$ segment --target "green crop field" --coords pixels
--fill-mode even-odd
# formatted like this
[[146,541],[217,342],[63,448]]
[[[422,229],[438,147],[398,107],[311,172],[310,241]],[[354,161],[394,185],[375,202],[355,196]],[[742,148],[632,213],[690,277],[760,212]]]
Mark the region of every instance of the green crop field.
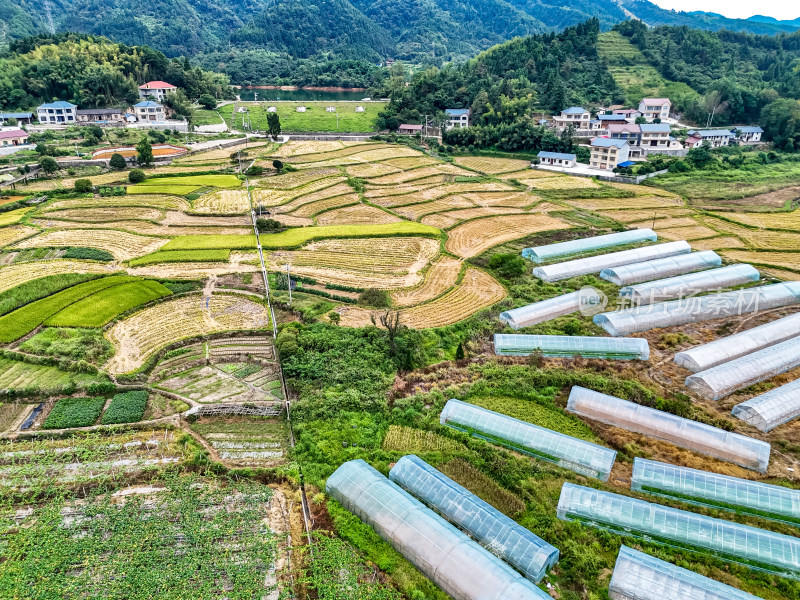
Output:
[[96,398],[65,398],[57,401],[43,424],[43,428],[48,429],[59,429],[71,427],[84,427],[93,425],[99,416],[105,404],[105,399],[101,397]]
[[212,249],[210,250],[196,250],[160,251],[129,261],[129,265],[133,267],[164,263],[191,262],[227,262],[230,255],[230,249]]
[[211,187],[224,188],[232,188],[241,187],[243,181],[239,179],[236,175],[226,174],[197,175],[174,177],[158,177],[150,178],[139,184],[135,187],[181,186]]
[[160,185],[142,186],[140,184],[135,186],[131,186],[127,188],[127,193],[135,195],[140,194],[162,194],[184,196],[201,188],[203,186],[193,185]]
[[11,342],[27,334],[55,314],[78,301],[99,291],[136,280],[136,278],[127,276],[112,276],[80,284],[57,293],[51,296],[26,305],[0,318],[0,342]]
[[49,296],[64,289],[100,277],[96,274],[62,274],[47,276],[24,283],[0,294],[0,316],[29,303]]
[[148,391],[139,390],[116,394],[110,404],[104,413],[101,420],[102,424],[110,424],[133,423],[141,420],[147,405],[148,395]]
[[108,288],[72,304],[51,317],[44,323],[50,326],[63,327],[101,327],[118,315],[135,307],[172,294],[170,290],[156,281],[135,281]]
[[[252,128],[258,130],[266,130],[267,107],[275,106],[281,122],[282,130],[288,132],[375,132],[375,124],[378,114],[386,105],[381,102],[282,102],[278,102],[238,103],[238,107],[246,107],[249,111],[245,116],[245,122],[249,122]],[[242,114],[238,113],[232,120],[233,103],[220,108],[219,112],[229,126],[242,128]],[[336,113],[330,113],[325,110],[329,106],[336,107]],[[306,112],[297,112],[297,106],[306,106]],[[356,112],[357,106],[362,106],[365,112]]]
[[51,366],[31,364],[0,357],[0,390],[17,390],[21,391],[36,390],[46,393],[63,393],[64,389],[82,388],[95,383],[107,381],[107,377],[103,375],[70,372]]

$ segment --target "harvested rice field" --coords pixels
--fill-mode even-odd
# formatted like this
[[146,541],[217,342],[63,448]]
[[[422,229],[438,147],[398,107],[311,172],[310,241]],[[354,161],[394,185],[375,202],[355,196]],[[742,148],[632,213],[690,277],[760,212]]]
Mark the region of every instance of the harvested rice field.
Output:
[[393,223],[402,221],[402,219],[390,213],[373,206],[362,204],[355,205],[331,210],[315,216],[316,225],[330,225],[349,224],[360,225]]
[[484,157],[459,157],[455,159],[455,163],[472,170],[478,171],[482,173],[491,174],[516,173],[530,167],[530,161],[515,159]]
[[118,260],[126,260],[154,252],[169,241],[169,238],[149,237],[115,230],[97,229],[74,229],[70,230],[53,230],[23,241],[17,244],[17,248],[87,247],[104,250],[110,253]]
[[497,216],[469,221],[452,229],[448,233],[447,250],[460,257],[467,258],[475,256],[492,247],[517,238],[539,232],[566,228],[566,224],[562,221],[544,214]]

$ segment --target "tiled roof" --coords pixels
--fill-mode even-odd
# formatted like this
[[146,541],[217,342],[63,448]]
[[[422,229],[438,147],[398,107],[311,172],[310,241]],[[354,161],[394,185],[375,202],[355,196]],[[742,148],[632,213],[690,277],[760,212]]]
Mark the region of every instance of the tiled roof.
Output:
[[566,109],[562,111],[562,113],[567,114],[582,114],[588,112],[587,110],[581,107],[574,106]]
[[463,116],[461,115],[469,114],[470,110],[471,109],[447,109],[446,108],[445,113],[450,116]]
[[671,103],[671,101],[667,98],[643,98],[640,103],[651,104],[660,104]]
[[671,130],[669,125],[665,123],[655,124],[644,124],[644,123],[640,125],[642,133],[669,133]]
[[598,115],[597,118],[601,121],[625,121],[625,115],[617,114],[608,115],[604,114],[605,115]]
[[99,108],[97,109],[78,109],[77,112],[78,115],[99,115],[122,114],[122,108]]
[[744,133],[763,133],[763,129],[759,126],[744,126],[740,127],[736,127],[734,130],[738,130]]
[[176,86],[163,81],[151,81],[139,86],[139,89],[149,90],[156,89],[176,89]]
[[724,129],[711,129],[709,130],[695,130],[689,131],[689,134],[694,137],[699,137],[703,138],[708,137],[716,137],[720,136],[725,137],[735,137],[735,135],[728,130]]
[[29,119],[33,117],[32,113],[28,112],[0,112],[0,119],[9,119],[13,118],[18,119]]
[[136,108],[158,108],[163,106],[157,102],[148,100],[147,101],[143,101],[133,106]]
[[594,147],[612,147],[621,148],[626,145],[628,145],[628,142],[624,140],[599,137],[592,139],[591,144]]
[[541,158],[559,159],[572,161],[576,160],[576,155],[574,154],[561,153],[541,151],[538,153],[538,157]]
[[607,129],[609,133],[621,133],[625,132],[630,133],[638,133],[642,131],[641,126],[637,124],[632,124],[627,123],[623,124],[610,124]]
[[39,106],[39,109],[59,108],[63,109],[64,108],[76,108],[76,105],[70,103],[65,101],[55,101],[51,103],[46,103]]
[[24,137],[28,137],[28,134],[24,130],[18,129],[13,129],[11,130],[0,130],[0,139],[7,139]]

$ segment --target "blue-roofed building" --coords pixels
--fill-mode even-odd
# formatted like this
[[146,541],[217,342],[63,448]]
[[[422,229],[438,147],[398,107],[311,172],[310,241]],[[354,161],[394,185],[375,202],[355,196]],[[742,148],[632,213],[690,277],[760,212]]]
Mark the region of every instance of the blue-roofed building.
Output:
[[665,123],[654,124],[650,123],[645,123],[640,125],[640,140],[639,145],[644,148],[651,149],[663,149],[670,147],[670,138],[671,129],[669,125]]
[[626,116],[621,114],[601,114],[597,115],[597,119],[606,125],[613,124],[623,124],[627,123]]
[[557,129],[563,130],[572,125],[576,131],[587,132],[591,129],[591,115],[589,111],[581,107],[573,106],[561,111],[561,114],[553,117]]
[[17,125],[30,125],[33,119],[33,114],[29,112],[0,112],[0,125],[4,125],[8,124],[10,120],[14,119]]
[[71,103],[64,101],[53,101],[55,102],[43,104],[37,108],[37,117],[40,124],[51,124],[55,125],[64,124],[75,124],[77,115],[76,116],[77,106]]
[[691,141],[691,147],[700,147],[706,142],[713,148],[730,145],[730,143],[736,139],[736,135],[729,130],[725,129],[708,129],[706,130],[692,130],[688,132],[690,137],[687,139],[687,143]]
[[540,160],[540,164],[543,165],[565,167],[574,167],[576,163],[576,155],[574,154],[540,151],[537,156]]
[[445,112],[447,116],[448,120],[444,127],[448,130],[455,128],[462,128],[470,126],[470,116],[471,112],[470,109],[446,109]]
[[138,121],[153,122],[165,121],[167,116],[164,106],[152,100],[146,100],[134,105],[134,112]]
[[590,166],[597,169],[606,170],[612,170],[620,164],[628,161],[630,154],[630,145],[626,140],[601,137],[595,137],[591,142]]
[[760,143],[762,140],[763,129],[759,126],[743,126],[734,128],[731,130],[736,136],[737,141],[741,144],[751,144]]

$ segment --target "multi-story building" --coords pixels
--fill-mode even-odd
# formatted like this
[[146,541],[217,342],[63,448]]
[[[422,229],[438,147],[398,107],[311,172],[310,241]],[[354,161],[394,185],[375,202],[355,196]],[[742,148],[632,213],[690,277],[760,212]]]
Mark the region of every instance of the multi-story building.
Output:
[[590,165],[594,168],[604,170],[612,170],[620,164],[628,161],[630,153],[630,146],[627,141],[620,139],[616,139],[600,137],[592,139],[591,144]]
[[469,127],[470,123],[470,117],[471,113],[470,109],[446,109],[445,112],[448,119],[444,127],[448,130],[455,128],[460,128]]
[[637,124],[626,123],[624,124],[612,124],[608,126],[607,131],[609,137],[613,139],[621,139],[627,141],[632,146],[640,146],[641,130],[641,126]]
[[55,102],[43,104],[37,108],[37,116],[39,123],[45,125],[53,124],[57,125],[62,124],[75,124],[77,119],[76,114],[77,106],[65,101],[53,101]]
[[671,107],[671,101],[667,98],[645,98],[640,101],[638,110],[645,119],[650,122],[657,118],[663,121],[669,118]]
[[640,146],[651,151],[658,149],[667,149],[670,145],[670,136],[671,130],[669,125],[665,123],[654,124],[649,123],[640,125],[641,132],[640,139]]
[[557,128],[562,130],[571,125],[577,130],[588,131],[592,128],[590,127],[591,115],[589,111],[581,107],[574,106],[561,111],[561,114],[552,118]]
[[760,143],[762,139],[763,129],[759,126],[745,126],[741,127],[737,127],[731,131],[737,135],[737,141],[741,144],[753,144]]
[[149,121],[153,122],[164,121],[166,120],[166,112],[164,106],[151,100],[145,100],[133,106],[137,120],[146,122]]
[[138,87],[139,98],[146,100],[147,99],[151,99],[161,103],[168,94],[177,90],[176,86],[163,81],[150,81]]

